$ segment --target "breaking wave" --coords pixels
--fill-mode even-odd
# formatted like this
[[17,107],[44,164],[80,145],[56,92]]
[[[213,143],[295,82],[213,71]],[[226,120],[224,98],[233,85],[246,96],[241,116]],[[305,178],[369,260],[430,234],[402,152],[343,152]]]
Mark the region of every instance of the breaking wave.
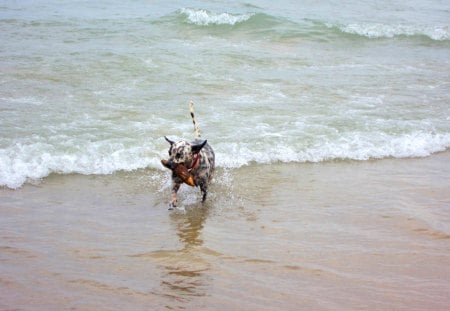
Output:
[[[450,147],[450,135],[416,132],[399,136],[376,135],[368,133],[359,133],[355,132],[335,140],[328,138],[322,141],[318,140],[311,146],[300,146],[288,141],[280,142],[276,146],[268,145],[261,146],[257,141],[245,143],[236,141],[213,142],[216,155],[217,166],[225,168],[236,168],[254,163],[259,164],[266,164],[276,162],[318,162],[334,160],[357,160],[380,159],[388,157],[403,158],[428,156],[436,152],[443,151]],[[8,148],[0,149],[0,186],[5,186],[12,189],[18,188],[28,181],[41,179],[53,173],[64,174],[78,173],[87,175],[96,174],[110,174],[120,171],[129,171],[148,168],[164,170],[159,161],[167,155],[167,145],[161,140],[143,144],[137,143],[133,146],[126,146],[122,143],[106,141],[100,142],[91,142],[79,147],[74,147],[70,150],[61,147],[40,142],[26,145],[16,144]]]
[[[302,37],[329,38],[334,36],[351,35],[355,35],[365,39],[393,38],[402,36],[409,37],[424,37],[436,41],[443,41],[450,40],[450,34],[449,27],[445,25],[424,25],[402,24],[366,23],[357,23],[353,22],[345,23],[336,23],[319,20],[314,20],[306,18],[296,22],[283,17],[279,17],[257,12],[251,12],[236,14],[225,12],[214,12],[203,9],[182,8],[173,15],[170,15],[176,19],[169,18],[169,21],[174,22],[181,27],[188,25],[203,27],[225,27],[244,26],[246,31],[252,30],[256,33],[262,29],[265,29],[264,35],[266,38],[272,28],[273,34],[278,37],[284,33],[290,37],[297,36]],[[163,20],[167,20],[167,15]]]
[[450,40],[450,35],[449,28],[442,26],[421,26],[398,24],[394,25],[390,25],[378,23],[352,23],[344,25],[340,25],[326,24],[331,29],[337,29],[344,33],[356,35],[372,39],[377,38],[393,38],[399,36],[406,36],[410,37],[415,36],[425,36],[433,40],[439,41]]
[[184,8],[180,10],[180,14],[185,17],[187,22],[196,25],[200,26],[215,25],[233,25],[244,22],[248,20],[255,15],[254,13],[242,14],[219,13],[215,13],[202,9],[196,10],[194,9]]

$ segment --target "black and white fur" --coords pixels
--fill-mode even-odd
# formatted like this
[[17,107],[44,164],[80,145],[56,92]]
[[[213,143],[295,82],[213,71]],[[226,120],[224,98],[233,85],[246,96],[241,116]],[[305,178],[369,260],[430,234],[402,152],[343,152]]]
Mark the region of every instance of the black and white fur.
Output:
[[[200,140],[200,130],[195,120],[193,108],[193,103],[191,100],[190,105],[190,113],[194,126],[195,136],[195,140],[191,142],[185,140],[181,140],[177,142],[172,141],[166,137],[164,138],[170,143],[168,165],[171,166],[174,164],[182,164],[189,169],[196,186],[200,187],[202,195],[202,202],[206,201],[208,190],[208,186],[211,180],[215,167],[215,155],[213,150],[206,140]],[[172,176],[172,189],[171,194],[170,207],[175,207],[177,203],[177,192],[183,182],[180,178],[173,173]]]

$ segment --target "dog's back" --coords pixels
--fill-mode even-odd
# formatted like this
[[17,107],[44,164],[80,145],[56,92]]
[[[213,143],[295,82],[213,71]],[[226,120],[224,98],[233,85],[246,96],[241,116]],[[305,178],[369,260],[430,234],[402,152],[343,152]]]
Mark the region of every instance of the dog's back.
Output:
[[[199,165],[193,168],[191,172],[198,181],[197,185],[199,185],[202,189],[202,183],[207,189],[207,185],[210,181],[215,168],[215,154],[211,146],[207,142],[198,155],[200,155]],[[194,127],[195,139],[191,144],[195,146],[204,142],[200,139],[201,133],[198,124],[195,119],[194,107],[194,102],[190,101],[189,105],[190,113]]]
[[[211,180],[215,167],[215,154],[211,146],[207,142],[199,153],[200,157],[199,161],[199,165],[193,168],[191,172],[196,177],[203,182],[208,182]],[[197,139],[191,144],[197,144],[202,143],[202,141]]]

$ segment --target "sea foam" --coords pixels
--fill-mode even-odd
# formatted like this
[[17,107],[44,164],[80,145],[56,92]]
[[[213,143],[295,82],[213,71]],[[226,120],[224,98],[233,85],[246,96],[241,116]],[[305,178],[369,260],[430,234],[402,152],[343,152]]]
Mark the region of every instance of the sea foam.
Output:
[[93,142],[69,151],[57,146],[42,143],[22,144],[17,144],[5,149],[0,149],[0,186],[5,186],[12,189],[15,189],[20,187],[29,180],[37,180],[46,177],[52,173],[65,174],[77,173],[86,175],[97,174],[111,174],[118,171],[130,171],[147,167],[160,167],[159,161],[160,155],[148,155],[149,152],[146,146],[132,146],[128,147],[118,144],[112,144],[108,142]]
[[446,134],[435,134],[419,132],[415,132],[398,136],[383,134],[373,135],[367,136],[367,133],[362,133],[354,132],[341,137],[335,140],[328,138],[316,142],[310,146],[302,147],[292,145],[287,142],[281,142],[275,146],[271,146],[270,152],[267,152],[268,148],[263,148],[253,147],[248,144],[238,142],[218,144],[216,150],[218,166],[229,168],[236,168],[254,163],[259,164],[267,164],[277,162],[287,163],[292,162],[304,163],[307,162],[315,163],[334,160],[355,160],[362,161],[372,159],[425,157],[437,152],[444,151],[450,147],[450,135]]
[[398,36],[426,36],[433,40],[439,41],[450,40],[450,33],[447,26],[422,26],[398,24],[391,25],[379,23],[351,23],[344,25],[340,25],[326,24],[330,28],[337,27],[341,32],[363,36],[369,38],[392,38]]
[[[450,147],[450,134],[432,134],[418,131],[396,136],[392,135],[353,132],[336,139],[327,138],[319,139],[309,146],[297,145],[293,142],[280,140],[275,146],[262,144],[256,140],[247,142],[233,141],[216,141],[213,147],[216,153],[216,166],[224,168],[236,168],[254,163],[259,164],[298,162],[320,162],[332,160],[357,160],[380,159],[390,157],[398,158],[421,157],[428,156],[436,152],[443,151]],[[166,157],[166,146],[159,143],[135,146],[127,146],[105,142],[94,142],[69,152],[57,147],[42,143],[37,143],[26,145],[17,144],[5,149],[0,149],[0,186],[5,186],[12,189],[18,188],[28,181],[41,179],[53,173],[65,174],[77,173],[86,175],[97,174],[110,174],[120,171],[129,171],[148,168],[164,170],[160,163],[161,159]]]
[[228,13],[214,13],[206,10],[200,9],[196,10],[194,9],[184,8],[180,10],[181,14],[187,17],[188,23],[194,24],[199,26],[216,25],[234,25],[248,20],[254,15],[253,13],[245,14],[238,14],[236,15]]

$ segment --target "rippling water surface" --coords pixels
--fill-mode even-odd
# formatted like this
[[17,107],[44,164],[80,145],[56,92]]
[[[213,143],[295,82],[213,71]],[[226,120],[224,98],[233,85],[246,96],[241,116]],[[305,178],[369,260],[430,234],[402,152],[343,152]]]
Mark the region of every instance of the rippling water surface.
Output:
[[247,310],[298,310],[299,306],[309,310],[379,309],[443,310],[448,308],[450,245],[448,178],[450,174],[447,164],[450,154],[444,153],[421,159],[390,159],[374,161],[352,161],[320,163],[253,165],[227,171],[219,168],[206,205],[199,204],[199,194],[191,188],[183,187],[179,196],[180,206],[178,210],[169,212],[167,208],[168,191],[165,174],[154,180],[148,180],[148,172],[115,174],[111,176],[52,175],[38,186],[25,185],[21,190],[2,190],[0,208],[0,309],[121,309]]
[[114,1],[90,3],[64,2],[7,1],[0,7],[1,48],[0,101],[0,184],[12,189],[55,173],[103,174],[150,167],[161,171],[159,161],[167,149],[163,136],[191,138],[192,131],[187,109],[188,100],[195,100],[199,121],[205,137],[215,146],[220,167],[231,168],[253,163],[296,162],[318,162],[336,159],[358,159],[427,156],[450,146],[449,105],[449,36],[447,6],[439,1],[416,1],[414,5],[358,3],[344,5],[331,2],[320,4],[225,2],[206,3],[193,1],[179,5],[173,3],[136,1],[131,4]]

